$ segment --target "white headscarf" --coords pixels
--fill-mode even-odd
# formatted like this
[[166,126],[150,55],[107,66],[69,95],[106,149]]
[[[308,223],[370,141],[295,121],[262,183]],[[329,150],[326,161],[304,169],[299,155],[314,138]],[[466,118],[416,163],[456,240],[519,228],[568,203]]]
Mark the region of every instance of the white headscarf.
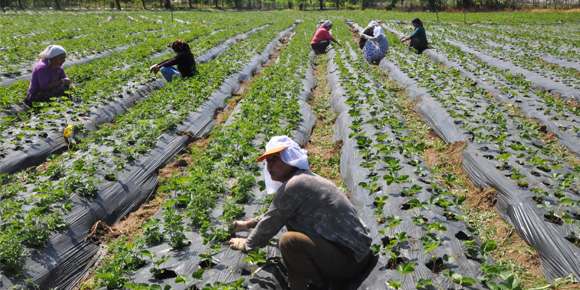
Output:
[[54,57],[64,53],[65,54],[66,54],[66,50],[61,46],[57,45],[49,45],[46,49],[42,51],[39,55],[43,60],[48,60],[53,58]]
[[[268,154],[269,151],[283,147],[286,147],[281,151],[276,152],[280,152],[280,156],[282,161],[287,164],[304,170],[309,170],[307,151],[303,149],[294,141],[287,136],[274,136],[270,140],[266,145],[266,152],[261,158]],[[282,184],[281,182],[272,180],[267,168],[267,160],[264,169],[264,175],[267,193],[270,194],[275,193]]]
[[370,27],[379,26],[379,23],[376,21],[374,20],[370,22],[367,26],[367,28]]
[[325,27],[331,26],[333,25],[331,21],[330,20],[326,20],[323,24],[322,26]]
[[383,30],[381,26],[376,26],[373,32],[374,37],[376,37],[381,34],[383,34]]

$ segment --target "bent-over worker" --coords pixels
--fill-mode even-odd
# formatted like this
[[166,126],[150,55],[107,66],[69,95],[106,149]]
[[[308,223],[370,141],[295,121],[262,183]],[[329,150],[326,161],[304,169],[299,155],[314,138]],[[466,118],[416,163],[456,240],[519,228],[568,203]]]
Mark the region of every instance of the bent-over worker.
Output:
[[414,27],[414,31],[410,36],[402,36],[401,41],[407,44],[409,50],[411,47],[417,50],[417,53],[421,54],[424,50],[428,48],[428,42],[426,37],[426,33],[422,22],[419,18],[415,18],[411,21]]
[[49,102],[52,98],[64,96],[66,95],[65,91],[74,86],[70,79],[67,76],[62,66],[66,59],[67,54],[65,49],[61,46],[57,45],[50,45],[38,55],[42,59],[33,68],[30,84],[25,102],[30,105],[35,102]]
[[367,28],[370,27],[373,29],[373,35],[374,36],[370,37],[363,33],[360,39],[364,38],[368,40],[362,50],[363,55],[368,62],[377,63],[385,56],[388,50],[389,45],[388,40],[384,34],[382,29],[376,21],[372,21]]
[[323,24],[316,32],[311,42],[311,46],[316,54],[321,54],[325,53],[327,48],[331,41],[336,43],[340,46],[342,45],[338,41],[334,39],[330,33],[332,27],[332,23],[329,19],[323,23]]
[[372,256],[370,246],[372,241],[367,227],[357,214],[356,210],[343,192],[332,182],[309,171],[307,152],[300,148],[298,144],[286,136],[275,136],[267,143],[265,152],[257,161],[266,160],[265,183],[269,191],[277,190],[268,211],[264,214],[246,221],[236,221],[229,228],[234,232],[247,231],[254,228],[247,239],[241,238],[232,238],[229,242],[231,248],[246,251],[267,245],[269,241],[284,225],[289,230],[280,237],[279,244],[283,261],[288,270],[288,279],[292,290],[312,289],[318,287],[326,287],[331,282],[353,279],[364,271]]
[[[175,76],[180,75],[183,77],[189,77],[193,76],[196,72],[196,65],[194,57],[191,52],[190,47],[185,41],[181,40],[176,40],[172,43],[171,47],[175,53],[175,56],[150,67],[148,71],[156,74],[160,70],[166,81],[171,82]],[[173,67],[177,64],[177,68]]]

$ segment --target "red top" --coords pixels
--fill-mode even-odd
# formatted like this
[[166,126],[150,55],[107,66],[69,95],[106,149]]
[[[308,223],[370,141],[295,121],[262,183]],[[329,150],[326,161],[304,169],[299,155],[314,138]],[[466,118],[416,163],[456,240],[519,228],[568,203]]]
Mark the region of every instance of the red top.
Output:
[[311,44],[314,44],[320,41],[328,39],[331,39],[332,37],[330,33],[326,28],[322,27],[316,31],[316,32],[311,42]]

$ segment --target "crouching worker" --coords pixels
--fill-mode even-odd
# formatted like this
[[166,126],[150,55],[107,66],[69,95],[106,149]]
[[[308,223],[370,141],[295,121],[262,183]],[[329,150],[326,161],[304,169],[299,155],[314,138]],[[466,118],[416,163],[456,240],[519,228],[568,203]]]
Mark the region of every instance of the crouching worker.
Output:
[[365,30],[366,32],[370,28],[373,32],[373,36],[371,37],[367,34],[363,32],[360,39],[367,39],[362,50],[363,55],[368,62],[374,63],[378,63],[387,53],[389,44],[388,40],[384,34],[382,29],[379,24],[375,21],[371,21]]
[[62,66],[66,59],[67,54],[65,49],[61,46],[57,45],[50,45],[38,55],[42,59],[35,65],[33,69],[29,88],[25,103],[31,106],[35,102],[50,102],[52,97],[53,98],[65,96],[68,89],[75,86],[67,76]]
[[[172,43],[171,47],[175,53],[175,56],[150,67],[149,72],[156,74],[159,70],[167,81],[170,82],[177,76],[180,75],[183,77],[190,77],[197,73],[196,70],[196,65],[193,54],[191,52],[189,45],[185,41],[181,40],[176,40]],[[174,68],[176,64],[177,68]]]
[[246,231],[255,228],[247,238],[232,238],[229,242],[231,248],[244,251],[248,251],[267,245],[270,239],[277,234],[282,227],[286,226],[289,231],[281,235],[279,243],[283,261],[287,269],[290,288],[294,290],[325,288],[332,282],[338,282],[355,278],[364,271],[372,256],[370,246],[372,241],[367,227],[357,214],[353,206],[342,191],[332,182],[309,171],[307,152],[301,149],[297,143],[285,136],[272,137],[266,146],[266,151],[257,161],[266,160],[265,180],[269,192],[276,192],[270,207],[265,214],[246,221],[236,221],[229,227],[232,232]]
[[325,53],[327,48],[331,41],[335,42],[340,46],[342,45],[338,41],[334,39],[330,33],[332,26],[332,22],[328,20],[323,23],[323,24],[316,32],[311,42],[311,46],[316,54],[321,54]]
[[428,48],[428,42],[426,37],[426,33],[422,22],[419,18],[415,18],[411,21],[414,27],[414,31],[410,36],[402,36],[401,41],[407,45],[409,49],[413,48],[416,49],[417,53],[420,54]]

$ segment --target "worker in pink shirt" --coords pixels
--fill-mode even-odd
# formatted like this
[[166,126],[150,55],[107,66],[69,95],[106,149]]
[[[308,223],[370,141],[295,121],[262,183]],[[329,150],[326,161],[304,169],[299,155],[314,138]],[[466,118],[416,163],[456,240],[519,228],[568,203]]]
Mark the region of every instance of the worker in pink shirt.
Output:
[[30,84],[26,100],[26,104],[31,105],[35,102],[50,102],[52,98],[62,97],[70,87],[74,87],[74,85],[67,76],[62,66],[66,59],[67,54],[64,48],[58,45],[49,45],[40,55],[41,61],[36,64],[33,70]]
[[314,50],[316,54],[321,54],[326,52],[326,49],[330,43],[331,40],[336,43],[340,46],[342,45],[338,41],[334,39],[330,33],[330,29],[332,28],[332,22],[328,20],[323,23],[323,24],[316,32],[311,42],[311,46],[313,50]]

